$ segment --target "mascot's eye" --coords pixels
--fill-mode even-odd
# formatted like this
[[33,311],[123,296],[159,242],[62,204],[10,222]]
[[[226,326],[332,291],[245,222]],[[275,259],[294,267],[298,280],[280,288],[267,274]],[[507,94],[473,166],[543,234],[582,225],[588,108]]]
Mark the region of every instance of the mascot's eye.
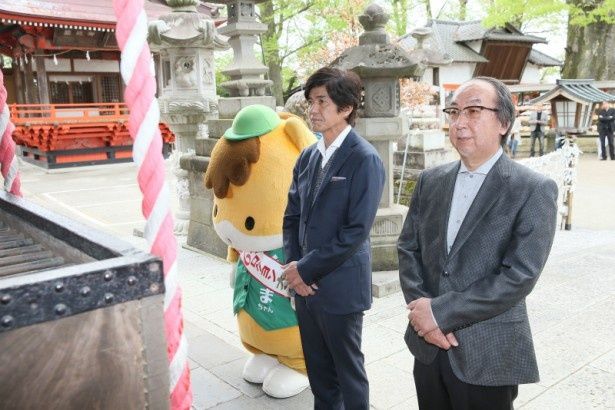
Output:
[[217,205],[214,205],[213,212],[213,216],[216,217],[218,212],[218,208]]
[[245,221],[245,228],[248,230],[252,230],[254,227],[255,223],[254,218],[251,217],[247,217]]

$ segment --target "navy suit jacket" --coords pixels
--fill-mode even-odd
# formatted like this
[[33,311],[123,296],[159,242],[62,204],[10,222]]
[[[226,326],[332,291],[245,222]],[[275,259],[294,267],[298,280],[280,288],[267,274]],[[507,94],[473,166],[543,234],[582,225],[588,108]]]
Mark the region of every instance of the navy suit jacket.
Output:
[[320,153],[314,143],[300,154],[294,169],[283,226],[284,246],[287,261],[297,261],[299,274],[307,285],[316,284],[318,288],[315,295],[306,298],[306,305],[335,314],[345,314],[363,311],[371,308],[371,255],[369,235],[382,194],[385,178],[385,172],[381,159],[373,146],[351,130],[331,160],[331,164],[313,201],[312,191],[317,174],[316,169]]

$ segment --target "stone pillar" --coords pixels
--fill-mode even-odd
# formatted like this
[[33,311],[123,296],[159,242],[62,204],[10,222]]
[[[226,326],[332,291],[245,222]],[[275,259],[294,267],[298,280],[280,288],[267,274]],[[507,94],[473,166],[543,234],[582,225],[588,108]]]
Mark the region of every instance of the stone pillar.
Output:
[[[218,99],[219,115],[218,119],[209,123],[209,136],[218,139],[232,125],[232,121],[237,112],[244,107],[253,104],[262,104],[275,109],[275,98],[267,93],[267,88],[271,85],[271,81],[263,78],[269,69],[254,55],[253,47],[257,39],[256,36],[266,31],[266,26],[256,20],[255,6],[265,0],[217,0],[212,3],[226,4],[228,18],[226,26],[220,29],[220,33],[228,37],[228,43],[232,46],[234,58],[231,64],[222,72],[231,79],[220,85],[229,91],[230,97]],[[208,156],[209,152],[202,153]]]
[[208,137],[200,135],[196,138],[194,154],[184,156],[181,160],[181,168],[188,173],[191,207],[187,243],[187,247],[199,250],[225,258],[227,247],[218,237],[213,227],[211,216],[213,204],[213,192],[204,188],[204,174],[208,166],[211,152],[215,143],[232,124],[233,119],[239,110],[248,105],[261,104],[275,109],[275,98],[267,91],[272,82],[262,77],[268,70],[255,55],[253,49],[257,35],[265,31],[267,27],[256,20],[255,5],[265,0],[217,0],[212,3],[226,4],[228,13],[227,25],[221,28],[219,32],[229,38],[228,42],[234,51],[234,58],[231,64],[223,71],[231,80],[220,84],[229,91],[230,97],[218,99],[218,117],[208,121]]
[[195,153],[195,139],[207,137],[207,121],[217,117],[216,90],[213,52],[214,48],[226,48],[226,44],[217,34],[213,20],[198,13],[196,9],[198,0],[166,0],[174,11],[150,23],[148,40],[153,51],[159,53],[158,63],[161,119],[167,123],[176,136],[176,149],[172,156],[175,179],[175,190],[179,200],[179,208],[175,214],[175,234],[185,235],[188,233],[190,214],[189,172],[180,167],[180,156]]
[[400,233],[407,210],[406,206],[395,204],[393,200],[394,195],[393,174],[393,156],[395,149],[394,144],[407,130],[407,122],[403,116],[385,117],[359,118],[355,127],[356,131],[370,142],[377,150],[385,166],[386,178],[384,189],[376,217],[370,236],[372,248],[372,267],[374,271],[387,271],[397,269],[398,261],[396,244]]
[[393,200],[393,158],[396,142],[409,131],[406,115],[400,115],[400,91],[399,78],[405,77],[420,78],[425,69],[424,63],[406,51],[391,43],[384,27],[390,16],[378,5],[373,4],[367,7],[359,19],[365,31],[359,38],[359,45],[344,51],[331,65],[335,67],[354,71],[361,77],[364,88],[363,109],[355,127],[358,133],[375,146],[383,161],[387,175],[384,190],[374,224],[370,235],[372,246],[372,267],[374,271],[385,271],[396,270],[398,266],[397,248],[396,244],[403,225],[403,221],[407,212],[407,207],[395,204]]

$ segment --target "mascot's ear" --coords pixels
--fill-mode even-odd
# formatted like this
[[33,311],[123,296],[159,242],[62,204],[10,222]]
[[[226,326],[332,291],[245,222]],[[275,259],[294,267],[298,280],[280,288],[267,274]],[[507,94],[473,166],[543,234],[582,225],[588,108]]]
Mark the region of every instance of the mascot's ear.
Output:
[[288,112],[280,111],[282,112],[277,112],[278,116],[283,120],[286,120],[290,118],[299,118],[299,117],[289,112]]
[[285,123],[285,132],[293,143],[298,149],[300,151],[316,142],[317,140],[315,136],[312,132],[307,126],[299,117],[289,114],[289,116]]

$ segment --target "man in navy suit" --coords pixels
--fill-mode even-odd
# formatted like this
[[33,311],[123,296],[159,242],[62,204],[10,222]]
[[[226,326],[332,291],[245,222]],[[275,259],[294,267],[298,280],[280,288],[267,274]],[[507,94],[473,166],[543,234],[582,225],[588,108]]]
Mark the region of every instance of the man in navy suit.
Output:
[[384,167],[374,147],[352,130],[361,97],[361,81],[355,73],[329,68],[322,68],[313,74],[306,83],[305,95],[309,105],[309,117],[313,131],[323,134],[319,142],[305,149],[296,162],[283,224],[284,246],[288,262],[284,270],[287,283],[296,293],[296,308],[309,381],[315,398],[315,409],[369,409],[369,389],[361,346],[363,312],[371,307],[371,258],[369,234],[376,215],[385,180]]

